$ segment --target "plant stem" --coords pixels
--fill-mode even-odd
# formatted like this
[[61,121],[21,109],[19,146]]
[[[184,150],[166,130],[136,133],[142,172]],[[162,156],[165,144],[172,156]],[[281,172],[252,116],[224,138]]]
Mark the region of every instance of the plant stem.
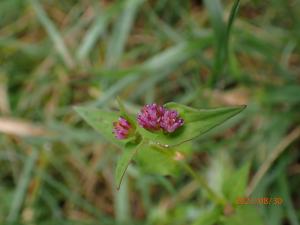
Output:
[[185,170],[187,172],[195,179],[201,188],[205,190],[208,194],[208,195],[211,199],[212,200],[217,204],[221,205],[225,205],[225,200],[220,197],[217,193],[210,188],[204,177],[200,174],[195,172],[191,166],[185,162],[183,161],[178,161],[179,163]]
[[[210,188],[204,177],[203,177],[198,173],[196,173],[190,165],[183,160],[175,160],[181,167],[195,179],[201,188],[205,190],[208,194],[208,195],[216,204],[221,205],[225,205],[225,200],[222,198]],[[176,150],[175,150],[171,148],[166,148],[161,145],[160,145],[157,143],[148,143],[153,147],[155,147],[155,149],[169,156],[170,158],[175,159],[176,154]]]

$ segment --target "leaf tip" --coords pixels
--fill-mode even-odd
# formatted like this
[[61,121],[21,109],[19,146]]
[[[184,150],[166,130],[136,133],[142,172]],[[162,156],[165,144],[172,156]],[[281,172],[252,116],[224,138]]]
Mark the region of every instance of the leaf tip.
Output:
[[121,186],[122,181],[125,174],[125,170],[120,179],[116,179],[115,183],[116,185],[116,190],[119,191]]
[[83,107],[79,106],[75,106],[77,105],[73,106],[72,105],[72,109],[76,112],[80,114],[82,110]]
[[246,109],[247,107],[247,105],[238,105],[240,106],[236,106],[239,108],[240,112]]
[[237,112],[241,112],[247,108],[247,105],[239,105],[232,107],[235,108],[237,110],[239,111]]

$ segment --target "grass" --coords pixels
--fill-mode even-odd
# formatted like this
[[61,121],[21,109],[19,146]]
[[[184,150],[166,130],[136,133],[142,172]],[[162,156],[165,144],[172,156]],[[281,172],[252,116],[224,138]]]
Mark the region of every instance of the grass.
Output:
[[[194,153],[189,162],[194,169],[205,172],[212,186],[217,190],[222,180],[247,162],[251,162],[250,183],[257,171],[266,170],[251,192],[253,197],[283,197],[284,203],[279,207],[257,206],[263,224],[286,224],[297,225],[300,217],[299,174],[299,136],[293,136],[300,123],[300,48],[300,3],[295,0],[239,1],[226,1],[214,0],[196,1],[162,0],[148,1],[136,0],[114,1],[2,0],[0,4],[0,161],[0,224],[145,224],[208,224],[209,212],[213,215],[220,212],[210,212],[209,204],[192,180],[184,172],[176,177],[164,177],[143,172],[137,165],[131,165],[121,190],[117,192],[113,184],[113,173],[119,150],[107,142],[83,122],[72,108],[78,105],[93,105],[106,108],[116,108],[116,96],[121,96],[130,111],[134,112],[143,104],[153,102],[163,103],[173,101],[201,108],[248,104],[247,109],[239,116],[227,122],[216,130],[193,142],[189,147]],[[291,135],[294,139],[287,143]]]

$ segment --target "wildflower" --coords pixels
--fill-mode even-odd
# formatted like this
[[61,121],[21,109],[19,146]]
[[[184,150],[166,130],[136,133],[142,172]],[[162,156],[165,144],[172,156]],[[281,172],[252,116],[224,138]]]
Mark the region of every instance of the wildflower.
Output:
[[137,118],[139,125],[148,130],[153,131],[157,131],[161,129],[166,132],[168,133],[172,133],[173,132],[184,124],[184,120],[183,119],[179,117],[178,112],[175,110],[169,110],[155,103],[149,105],[145,105],[141,110],[138,115]]
[[181,127],[184,123],[184,121],[183,119],[179,117],[178,112],[175,110],[165,110],[165,111],[160,121],[160,127],[166,132],[170,133],[174,132],[177,128]]
[[138,114],[137,119],[139,125],[148,130],[152,131],[156,131],[160,129],[160,125],[161,119],[166,109],[162,106],[159,105],[155,103],[152,104],[146,105],[145,105]]
[[114,133],[116,138],[119,139],[126,139],[130,135],[131,131],[132,128],[130,124],[127,120],[122,117],[119,117],[118,122],[114,122],[113,125],[114,126],[113,133]]

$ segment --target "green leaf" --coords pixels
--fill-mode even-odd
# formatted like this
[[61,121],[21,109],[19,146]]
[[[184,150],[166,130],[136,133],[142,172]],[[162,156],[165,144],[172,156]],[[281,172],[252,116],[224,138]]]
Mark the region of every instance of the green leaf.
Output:
[[246,163],[238,170],[231,175],[231,176],[227,178],[224,184],[223,189],[224,194],[230,202],[235,203],[237,197],[242,197],[244,196],[248,181],[249,170],[250,168],[250,163]]
[[178,110],[180,117],[184,118],[185,124],[175,132],[171,134],[166,134],[162,132],[151,132],[144,129],[140,127],[138,127],[140,133],[145,137],[162,146],[168,147],[172,147],[176,145],[182,144],[182,143],[193,139],[205,133],[215,127],[221,124],[230,118],[242,111],[246,107],[244,106],[228,107],[212,109],[197,109],[193,108],[183,105],[175,103],[169,103],[165,105],[168,108]]
[[[175,161],[173,153],[169,147],[182,143],[200,135],[241,111],[244,108],[240,107],[223,108],[219,109],[203,110],[194,109],[186,106],[174,103],[167,104],[166,107],[174,109],[178,111],[185,121],[184,127],[174,134],[168,135],[161,133],[152,133],[140,127],[137,128],[148,143],[143,142],[138,145],[137,143],[130,142],[130,139],[124,140],[119,140],[115,138],[112,132],[113,128],[113,122],[118,120],[119,114],[133,121],[133,125],[135,126],[135,122],[127,112],[120,99],[118,99],[120,108],[120,112],[118,113],[90,107],[76,107],[75,109],[87,123],[100,132],[103,137],[122,148],[123,152],[117,164],[115,176],[116,185],[119,189],[123,177],[126,170],[131,161],[135,158],[136,153],[138,152],[136,159],[143,169],[149,172],[165,175],[170,174],[175,174],[178,170],[178,165],[173,161]],[[142,148],[143,148],[143,151],[137,151]]]
[[131,143],[127,143],[123,149],[123,151],[119,159],[118,160],[116,169],[115,174],[115,183],[117,187],[117,189],[119,189],[124,175],[130,163],[133,159],[138,150],[144,147],[144,143],[142,142],[138,145]]
[[231,215],[227,217],[224,216],[221,220],[222,222],[219,224],[228,225],[242,225],[240,224],[247,225],[262,225],[264,224],[262,220],[257,211],[256,207],[252,205],[241,205],[237,207],[236,210],[233,215]]
[[208,210],[206,210],[200,214],[198,218],[196,218],[196,219],[192,225],[211,225],[216,224],[219,220],[220,216],[222,213],[222,211],[217,207],[213,208]]
[[174,158],[172,154],[169,150],[170,149],[160,149],[150,145],[143,146],[143,150],[138,152],[136,158],[136,160],[139,166],[144,172],[163,175],[175,175],[178,171],[178,164],[176,163]]
[[127,120],[132,126],[135,130],[136,126],[136,122],[135,118],[131,115],[130,114],[126,109],[122,101],[118,96],[117,98],[117,102],[119,106],[120,113],[120,117],[121,116]]
[[118,189],[119,189],[122,179],[125,173],[127,168],[137,151],[144,145],[143,143],[137,144],[129,141],[132,139],[122,140],[117,140],[112,132],[113,130],[113,122],[118,120],[119,114],[117,113],[100,109],[88,107],[76,107],[75,109],[84,120],[96,130],[104,137],[108,140],[117,145],[121,147],[123,151],[117,164],[115,175],[115,181]]
[[118,120],[119,116],[116,112],[107,111],[100,109],[89,107],[75,107],[75,111],[91,126],[97,131],[105,138],[115,144],[122,147],[125,145],[126,141],[116,139],[113,133],[112,134],[113,128],[113,122]]

